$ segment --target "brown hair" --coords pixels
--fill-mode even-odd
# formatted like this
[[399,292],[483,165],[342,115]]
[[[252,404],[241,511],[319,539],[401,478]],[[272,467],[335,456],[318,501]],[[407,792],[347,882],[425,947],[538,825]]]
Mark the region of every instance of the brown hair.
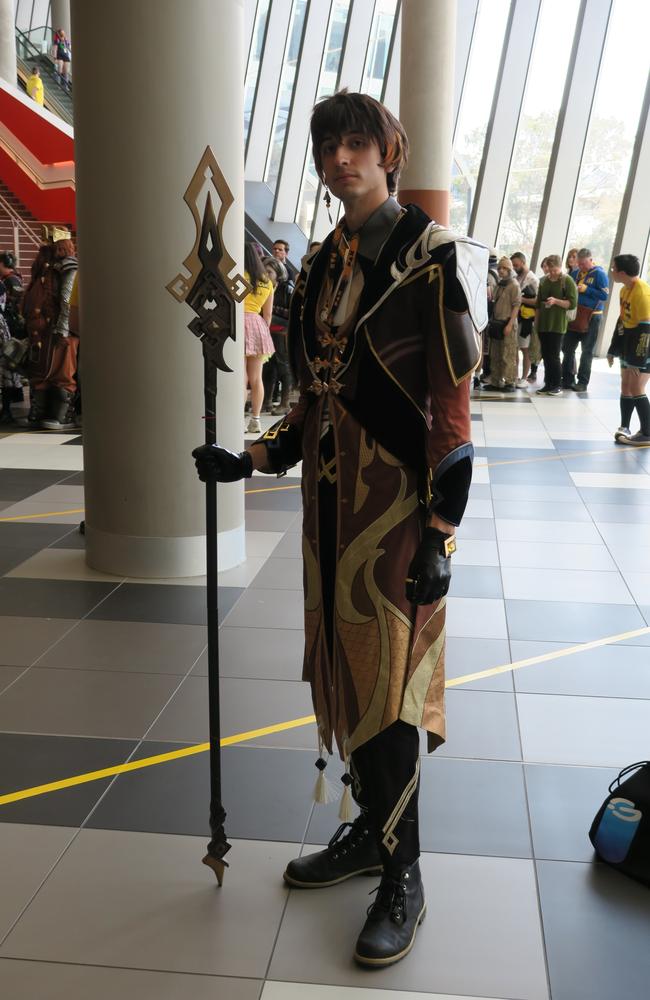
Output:
[[396,191],[400,173],[406,165],[408,158],[408,139],[401,124],[384,105],[368,95],[359,93],[350,93],[345,89],[319,102],[313,109],[311,121],[311,131],[313,155],[317,173],[323,180],[323,169],[321,155],[321,145],[328,136],[339,138],[346,133],[357,132],[377,142],[382,159],[382,166],[387,168],[387,189],[392,195]]
[[545,262],[549,268],[554,267],[562,267],[562,260],[559,254],[551,254],[545,258]]
[[62,259],[68,257],[76,257],[76,252],[74,242],[70,239],[63,239],[54,243],[54,255],[55,259]]

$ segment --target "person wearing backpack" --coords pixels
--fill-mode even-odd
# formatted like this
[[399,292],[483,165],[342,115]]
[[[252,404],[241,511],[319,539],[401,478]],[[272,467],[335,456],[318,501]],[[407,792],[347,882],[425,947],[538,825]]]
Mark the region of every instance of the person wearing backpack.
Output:
[[563,273],[561,256],[553,254],[547,257],[548,275],[541,279],[536,304],[539,320],[539,335],[545,372],[545,381],[543,387],[537,390],[537,394],[555,396],[561,395],[561,369],[560,354],[562,339],[568,328],[568,313],[577,308],[578,291],[575,283],[571,277]]

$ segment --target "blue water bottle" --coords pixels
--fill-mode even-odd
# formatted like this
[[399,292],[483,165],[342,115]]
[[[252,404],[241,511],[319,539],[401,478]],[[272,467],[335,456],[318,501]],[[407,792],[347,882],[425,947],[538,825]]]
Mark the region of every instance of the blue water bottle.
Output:
[[612,798],[608,804],[603,814],[594,839],[594,846],[603,860],[610,863],[619,863],[625,860],[638,829],[642,816],[642,812],[636,808],[635,803],[625,798]]

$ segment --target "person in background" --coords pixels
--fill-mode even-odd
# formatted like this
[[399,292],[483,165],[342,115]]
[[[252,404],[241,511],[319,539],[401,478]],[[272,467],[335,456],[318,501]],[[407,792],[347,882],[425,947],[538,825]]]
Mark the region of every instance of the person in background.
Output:
[[[263,368],[264,396],[263,410],[270,409],[273,415],[285,415],[289,409],[289,398],[292,386],[292,376],[288,353],[287,334],[290,302],[295,286],[287,270],[285,262],[281,264],[277,258],[272,258],[275,264],[282,268],[283,275],[278,282],[274,292],[270,330],[275,352]],[[279,381],[281,388],[281,396],[277,404],[273,407],[273,399]]]
[[550,272],[540,281],[536,307],[538,311],[539,336],[545,371],[545,379],[544,386],[536,391],[539,395],[561,396],[561,373],[560,352],[562,340],[568,325],[567,312],[576,307],[578,293],[575,283],[571,277],[563,273],[561,256],[557,255],[550,255],[545,259]]
[[5,251],[0,254],[0,295],[3,289],[6,296],[4,314],[11,336],[18,339],[24,339],[26,335],[24,318],[22,314],[22,302],[24,291],[22,278],[16,268],[16,258],[13,252]]
[[519,315],[518,346],[522,354],[522,372],[521,377],[516,383],[518,388],[527,388],[529,375],[531,370],[530,351],[531,340],[535,316],[535,304],[539,282],[534,273],[528,269],[526,254],[518,250],[510,256],[517,280],[520,286],[522,298]]
[[30,75],[27,80],[26,85],[26,91],[29,97],[42,107],[44,104],[44,89],[43,82],[40,76],[40,71],[37,66],[33,66]]
[[63,28],[59,28],[55,33],[53,43],[55,68],[59,78],[59,84],[69,91],[70,88],[69,73],[71,58],[71,44]]
[[262,370],[264,363],[275,352],[269,328],[272,313],[273,299],[273,285],[265,270],[260,257],[253,243],[246,243],[244,260],[245,266],[245,278],[251,286],[251,290],[244,300],[246,384],[251,388],[251,411],[247,429],[248,433],[261,433],[260,416],[264,393]]
[[[539,336],[539,312],[536,308],[529,346],[531,366],[527,381],[532,384],[536,383],[537,377],[538,367],[542,357],[541,352],[541,346]],[[546,257],[541,260],[540,266],[543,276],[548,274],[549,270]]]
[[1,401],[0,424],[11,424],[14,420],[11,408],[12,403],[22,402],[23,398],[22,380],[18,372],[14,371],[8,359],[4,355],[2,349],[12,336],[5,313],[8,297],[5,283],[0,279],[0,383]]
[[572,248],[568,250],[565,261],[565,268],[566,272],[570,274],[578,265],[578,248]]
[[[604,314],[604,306],[609,294],[608,276],[605,270],[594,262],[591,250],[584,248],[577,252],[577,265],[570,273],[577,286],[579,295],[576,319],[570,323],[563,340],[562,382],[564,387],[579,392],[586,391],[590,380],[593,356]],[[582,347],[576,383],[574,380],[575,366],[575,356],[578,344]]]
[[[489,253],[486,285],[488,318],[493,314],[495,292],[498,286],[499,276],[497,269],[498,257],[495,249],[491,249]],[[490,339],[488,333],[488,326],[482,332],[482,343],[480,377],[476,371],[473,380],[473,388],[479,388],[483,384],[490,382]]]
[[[640,260],[630,253],[614,256],[611,272],[614,281],[623,285],[620,294],[620,318],[608,351],[607,360],[611,368],[615,356],[620,357],[621,377],[621,394],[620,399],[621,425],[615,433],[615,441],[620,445],[643,446],[650,444],[650,401],[645,393],[650,375],[650,285],[640,278]],[[635,409],[639,417],[640,430],[632,435],[630,428],[631,419]]]
[[487,389],[494,389],[505,392],[514,392],[517,378],[518,318],[521,300],[521,291],[510,259],[504,255],[498,262],[497,271],[499,280],[494,296],[491,320],[505,322],[501,339],[490,338],[490,382],[483,385]]

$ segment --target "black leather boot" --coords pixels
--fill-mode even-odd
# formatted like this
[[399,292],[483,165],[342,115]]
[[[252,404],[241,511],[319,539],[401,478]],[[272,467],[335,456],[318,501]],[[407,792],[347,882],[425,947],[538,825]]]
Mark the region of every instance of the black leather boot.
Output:
[[425,917],[426,905],[418,861],[395,872],[385,872],[378,888],[376,900],[368,910],[368,916],[357,942],[354,958],[360,964],[373,967],[390,965],[405,957],[413,946],[418,926]]
[[353,823],[342,823],[334,835],[325,850],[295,859],[290,862],[283,876],[286,883],[292,886],[302,888],[320,888],[337,884],[357,875],[381,873],[382,864],[374,833],[368,821],[367,815],[362,812]]

